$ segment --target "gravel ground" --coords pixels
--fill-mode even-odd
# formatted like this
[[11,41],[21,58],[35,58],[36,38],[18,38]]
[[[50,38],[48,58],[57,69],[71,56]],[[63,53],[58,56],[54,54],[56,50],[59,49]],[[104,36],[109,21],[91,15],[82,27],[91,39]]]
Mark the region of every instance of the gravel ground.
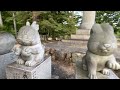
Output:
[[[52,60],[52,79],[75,79],[75,71],[73,63],[70,64],[72,65],[68,65],[63,62],[64,61]],[[67,42],[55,41],[54,42],[44,43],[45,46],[48,47],[59,49],[64,50],[68,52],[81,52],[79,53],[83,52],[86,52],[87,48],[87,47],[86,43],[82,42],[69,42],[71,41]],[[120,42],[118,42],[118,48],[116,52],[115,53],[115,57],[118,58],[119,63],[120,61]],[[120,70],[114,72],[120,77]]]
[[[75,74],[74,63],[68,64],[64,61],[60,60],[62,61],[58,60],[52,60],[52,79],[75,79]],[[65,42],[57,41],[53,41],[55,42],[44,43],[45,47],[54,48],[57,50],[59,50],[67,52],[85,52],[87,50],[86,47],[85,43],[83,42],[67,41],[69,42],[63,41]]]
[[55,79],[75,79],[74,66],[73,65],[69,66],[64,66],[62,63],[58,62],[52,62],[52,78]]

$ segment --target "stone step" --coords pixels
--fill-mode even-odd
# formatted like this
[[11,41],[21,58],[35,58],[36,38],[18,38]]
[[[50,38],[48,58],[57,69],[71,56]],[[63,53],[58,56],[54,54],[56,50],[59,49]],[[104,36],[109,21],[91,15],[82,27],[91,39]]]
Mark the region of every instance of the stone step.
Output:
[[90,30],[78,29],[80,30],[76,30],[76,34],[79,35],[89,35],[90,34]]
[[76,39],[78,40],[74,39],[70,39],[66,40],[62,40],[62,42],[74,44],[82,44],[87,45],[88,41],[86,40],[80,40]]
[[72,34],[71,37],[71,39],[75,39],[84,40],[88,40],[90,36],[91,35],[76,35]]
[[61,41],[65,44],[66,43],[72,46],[73,47],[74,47],[87,48],[87,45],[88,41],[84,40],[78,40],[73,39],[69,40],[63,40]]

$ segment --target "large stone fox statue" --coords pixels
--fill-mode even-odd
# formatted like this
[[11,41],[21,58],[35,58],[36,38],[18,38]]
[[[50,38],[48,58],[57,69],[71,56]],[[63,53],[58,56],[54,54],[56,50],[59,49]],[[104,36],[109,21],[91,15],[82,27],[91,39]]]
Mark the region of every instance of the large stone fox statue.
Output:
[[85,56],[84,56],[82,60],[83,68],[84,70],[88,70],[88,77],[91,79],[97,79],[96,72],[97,71],[102,71],[102,73],[108,75],[110,74],[109,69],[111,69],[115,70],[120,69],[120,65],[117,63],[115,58],[113,54],[114,52],[117,48],[117,42],[116,38],[114,34],[114,30],[112,26],[107,23],[102,23],[104,24],[94,24],[92,28],[90,33],[90,37],[88,41],[87,48],[88,46],[88,49]]
[[27,21],[26,26],[21,27],[18,33],[17,40],[18,44],[14,46],[13,50],[15,53],[15,54],[19,56],[18,60],[16,62],[19,64],[23,64],[27,66],[33,66],[37,64],[38,63],[42,62],[44,57],[44,48],[45,48],[41,43],[41,41],[40,36],[38,31],[39,29],[39,25],[34,21],[30,27],[30,23],[28,22]]

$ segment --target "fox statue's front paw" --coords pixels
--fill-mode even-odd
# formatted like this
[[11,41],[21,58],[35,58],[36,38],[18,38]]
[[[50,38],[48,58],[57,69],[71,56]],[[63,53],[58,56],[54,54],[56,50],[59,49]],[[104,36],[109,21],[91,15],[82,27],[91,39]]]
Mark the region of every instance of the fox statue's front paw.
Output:
[[97,79],[97,75],[93,73],[89,73],[88,76],[90,79]]
[[106,68],[105,67],[102,71],[103,74],[106,75],[110,75],[110,70]]
[[33,60],[29,61],[26,61],[25,64],[27,66],[32,66],[36,65],[37,62]]
[[24,64],[24,60],[20,59],[19,59],[15,62],[18,64]]
[[120,64],[115,61],[110,61],[107,63],[108,67],[109,68],[115,70],[116,70],[120,69]]
[[18,47],[17,46],[13,47],[12,51],[17,55],[20,55],[21,51],[22,50]]

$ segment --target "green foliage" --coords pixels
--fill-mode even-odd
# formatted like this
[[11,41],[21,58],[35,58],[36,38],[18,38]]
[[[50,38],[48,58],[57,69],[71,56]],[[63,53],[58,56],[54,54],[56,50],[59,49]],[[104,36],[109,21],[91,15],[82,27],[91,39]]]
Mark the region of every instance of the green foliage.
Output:
[[15,17],[17,28],[17,33],[21,26],[22,28],[23,24],[24,26],[25,24],[28,18],[29,20],[30,16],[30,15],[28,11],[6,11],[2,11],[2,15],[3,23],[4,27],[3,25],[3,30],[4,30],[13,34],[14,35],[15,35],[14,24],[13,25],[13,20],[14,16],[13,18],[13,12],[15,13]]
[[15,34],[15,33],[13,29],[13,22],[12,13],[11,12],[3,11],[2,13],[3,25],[5,26],[1,27],[2,32],[3,31],[5,31],[10,33]]
[[14,36],[15,34],[15,32],[12,27],[11,30],[9,27],[5,26],[2,27],[0,27],[0,31],[8,32],[13,34]]
[[96,23],[101,23],[105,22],[111,24],[113,27],[116,35],[119,36],[120,36],[120,11],[97,11],[96,18]]
[[39,21],[40,27],[40,33],[43,34],[47,34],[54,39],[57,37],[63,36],[64,37],[66,35],[70,35],[70,34],[75,32],[77,27],[75,26],[77,22],[77,17],[76,17],[71,13],[73,12],[65,11],[52,11],[50,12],[50,11],[45,13],[41,13],[42,18],[40,18],[40,23]]
[[[73,11],[37,11],[36,14],[37,21],[40,26],[40,31],[39,29],[40,34],[47,35],[50,37],[52,37],[54,39],[57,37],[63,36],[63,37],[65,36],[66,38],[66,35],[70,36],[70,34],[75,33],[75,32],[77,28],[75,25],[78,23],[78,20],[80,17],[73,14]],[[13,13],[15,14],[15,18],[17,27],[17,33],[20,28],[21,27],[25,25],[27,20],[31,22],[32,24],[33,18],[33,11],[2,11],[2,16],[4,28],[1,28],[4,30],[8,32],[10,32],[14,34],[15,34],[13,23]]]

